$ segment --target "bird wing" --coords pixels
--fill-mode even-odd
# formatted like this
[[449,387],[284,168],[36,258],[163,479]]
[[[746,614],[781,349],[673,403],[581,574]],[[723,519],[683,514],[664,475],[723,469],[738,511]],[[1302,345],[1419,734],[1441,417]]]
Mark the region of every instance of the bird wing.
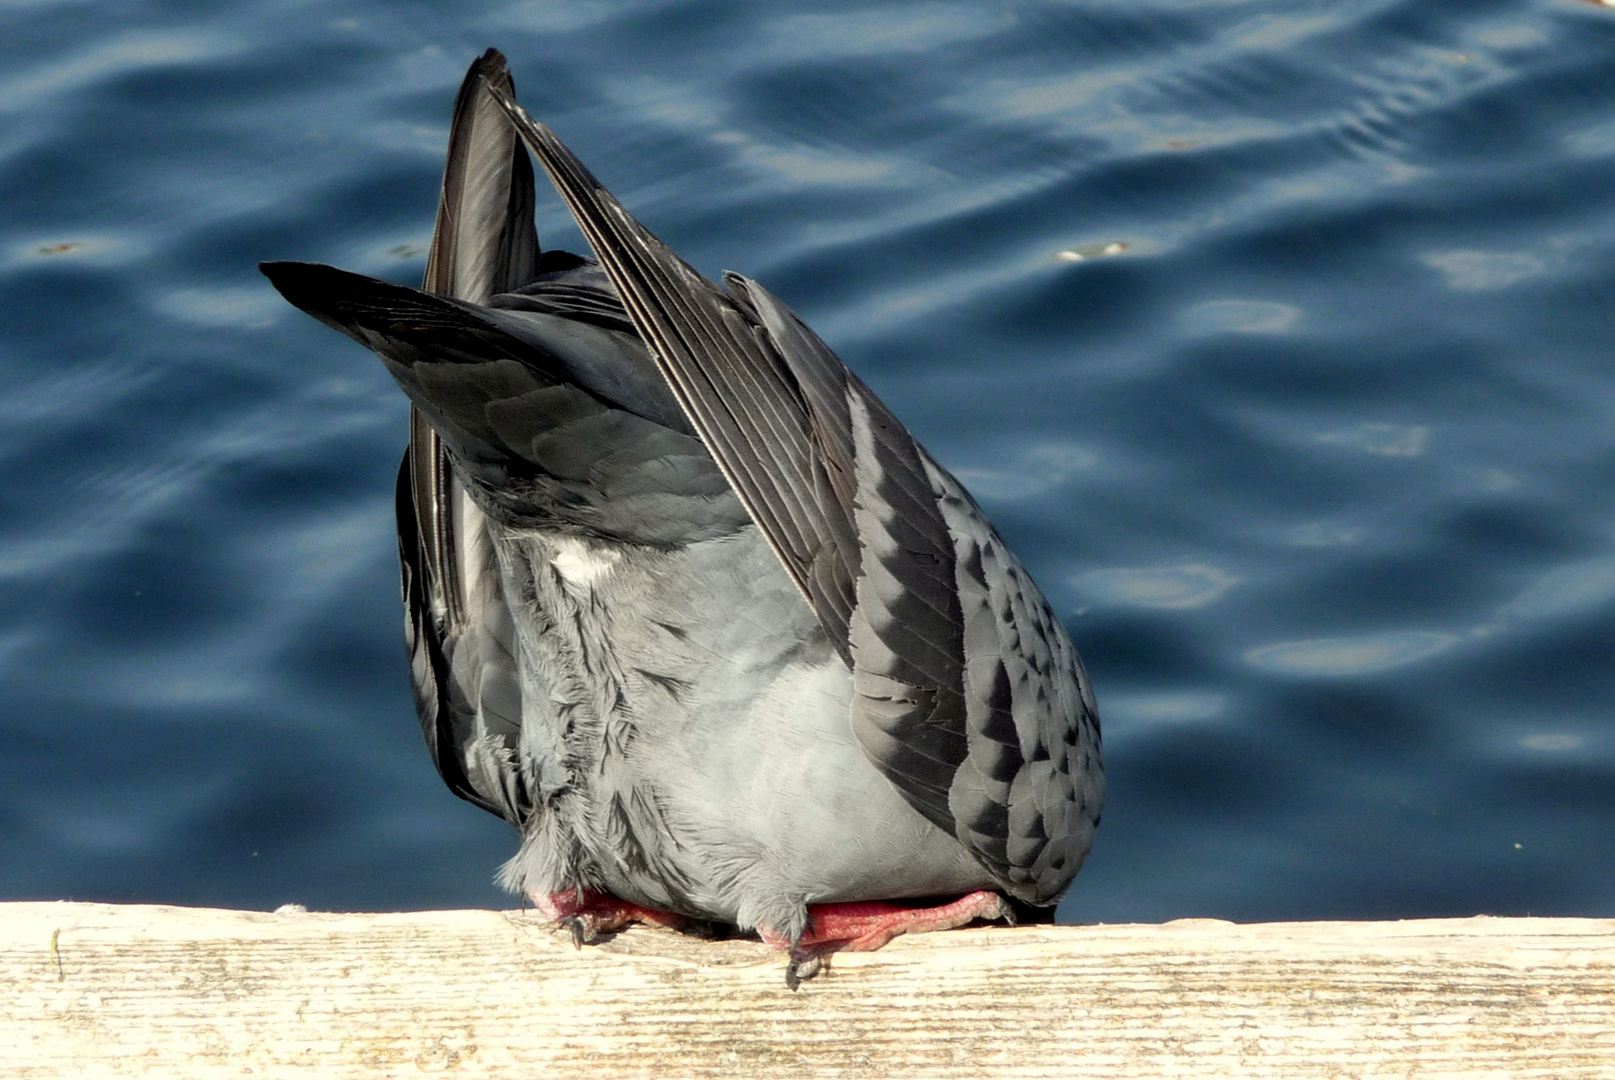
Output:
[[[501,89],[490,84],[569,206],[683,410],[744,505],[816,612],[845,659],[859,551],[851,521],[851,463],[834,437],[821,448],[812,444],[813,419],[799,383],[762,327],[737,304],[681,260],[628,215],[548,129],[536,123]],[[839,360],[827,375],[827,392],[834,396],[845,371]]]
[[790,310],[754,282],[728,274],[726,293],[691,268],[627,213],[547,127],[537,123],[500,86],[488,85],[566,202],[691,423],[854,674],[851,726],[866,756],[922,815],[957,838],[1013,895],[1033,903],[1051,903],[1064,889],[1088,849],[1100,807],[1097,713],[1075,652],[1048,604],[961,486],[933,461],[885,406]]
[[[456,479],[442,442],[418,408],[411,407],[410,441],[399,472],[396,505],[402,587],[415,703],[423,734],[439,773],[454,793],[517,824],[525,817],[529,800],[514,760],[522,713],[514,625],[496,570],[487,520]],[[480,303],[530,281],[539,252],[533,224],[534,190],[531,163],[498,108],[481,89],[485,83],[515,93],[503,56],[492,48],[472,64],[456,98],[442,189],[423,285],[428,292]]]

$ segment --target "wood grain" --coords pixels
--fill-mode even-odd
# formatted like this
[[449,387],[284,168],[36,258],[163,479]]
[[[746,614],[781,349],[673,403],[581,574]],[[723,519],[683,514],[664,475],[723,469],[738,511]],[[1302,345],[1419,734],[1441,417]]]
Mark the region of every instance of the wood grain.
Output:
[[267,913],[73,903],[0,903],[0,1076],[384,1077],[447,1073],[473,1076],[912,1077],[1615,1077],[1615,920],[1486,918],[1374,923],[1232,924],[1200,919],[1153,925],[973,929],[902,939],[878,953],[836,955],[828,972],[793,994],[785,988],[780,955],[750,941],[704,942],[637,928],[583,951],[530,914],[469,911],[382,914]]

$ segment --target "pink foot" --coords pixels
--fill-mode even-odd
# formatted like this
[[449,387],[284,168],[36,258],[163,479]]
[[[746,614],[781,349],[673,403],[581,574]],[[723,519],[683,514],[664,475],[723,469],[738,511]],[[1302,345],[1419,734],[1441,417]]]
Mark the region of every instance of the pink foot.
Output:
[[642,907],[607,894],[578,889],[559,893],[532,894],[531,898],[538,912],[557,924],[570,930],[574,945],[578,948],[597,939],[600,935],[614,932],[634,923],[642,923],[684,930],[690,921],[675,914]]
[[957,928],[978,919],[1015,921],[1012,909],[999,893],[984,890],[970,893],[948,904],[929,908],[908,908],[894,903],[878,901],[813,905],[808,906],[809,926],[796,943],[768,928],[758,928],[764,942],[790,952],[786,975],[787,985],[792,989],[821,970],[824,957],[838,951],[871,951],[881,948],[897,936]]

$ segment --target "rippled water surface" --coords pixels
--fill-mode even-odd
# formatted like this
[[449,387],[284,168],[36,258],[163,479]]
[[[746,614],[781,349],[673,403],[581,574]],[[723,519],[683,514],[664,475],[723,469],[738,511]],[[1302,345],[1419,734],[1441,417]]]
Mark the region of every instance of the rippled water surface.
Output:
[[[1088,661],[1101,705],[1111,794],[1095,851],[1061,910],[1066,919],[1390,917],[1485,912],[1615,915],[1615,8],[1582,0],[1112,0],[1084,3],[854,3],[791,16],[746,3],[82,3],[0,2],[0,810],[0,897],[376,908],[509,904],[489,879],[515,845],[508,827],[448,794],[419,740],[403,660],[390,494],[405,431],[406,402],[371,355],[284,305],[254,269],[261,258],[319,260],[409,283],[420,280],[455,87],[470,59],[489,44],[507,51],[523,98],[645,222],[707,274],[729,267],[760,279],[801,313],[977,494],[1054,602]],[[546,191],[539,232],[549,247],[582,243]]]

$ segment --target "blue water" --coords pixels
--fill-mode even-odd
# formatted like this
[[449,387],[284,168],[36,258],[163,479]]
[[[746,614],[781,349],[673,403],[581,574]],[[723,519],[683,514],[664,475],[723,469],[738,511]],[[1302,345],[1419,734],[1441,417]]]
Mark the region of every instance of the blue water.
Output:
[[[454,91],[469,60],[488,44],[507,51],[522,96],[633,210],[698,268],[756,276],[801,313],[978,495],[1064,617],[1087,661],[1102,709],[1110,796],[1095,851],[1060,912],[1071,920],[1353,918],[1500,913],[1615,915],[1615,8],[1581,0],[1112,0],[1084,3],[854,3],[788,17],[742,3],[9,2],[0,7],[0,699],[0,896],[342,909],[509,905],[489,879],[515,845],[508,827],[451,796],[433,773],[408,701],[390,495],[406,425],[406,402],[371,355],[283,304],[254,269],[260,259],[319,260],[409,283],[420,280]],[[545,193],[539,227],[545,244],[580,249],[563,209]]]

